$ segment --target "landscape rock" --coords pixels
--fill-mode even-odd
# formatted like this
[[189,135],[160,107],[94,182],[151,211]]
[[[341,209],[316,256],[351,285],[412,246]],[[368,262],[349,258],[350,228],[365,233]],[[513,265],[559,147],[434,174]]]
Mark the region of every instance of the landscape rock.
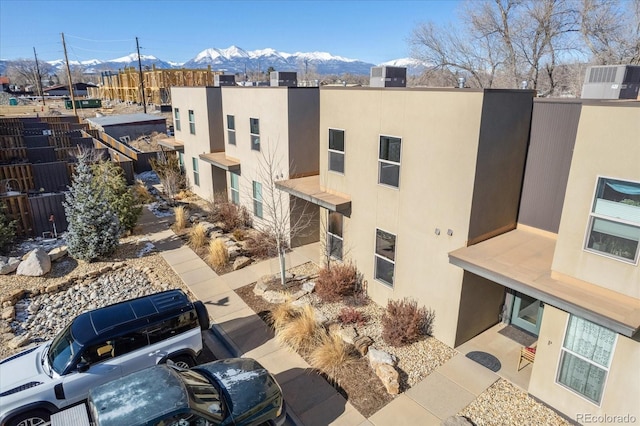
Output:
[[68,246],[64,245],[55,248],[49,251],[48,255],[49,255],[51,262],[52,262],[56,261],[65,256],[67,256],[68,252]]
[[42,248],[37,248],[28,253],[25,260],[19,264],[16,273],[17,275],[30,276],[43,276],[51,270],[51,261],[49,255]]
[[20,263],[22,259],[15,257],[10,257],[0,256],[0,275],[6,275],[11,273],[15,271]]
[[375,369],[377,365],[382,364],[387,364],[392,366],[396,364],[396,358],[392,355],[388,353],[371,347],[368,351],[368,356],[371,367]]
[[251,263],[252,261],[251,259],[245,256],[240,256],[235,259],[233,263],[233,269],[234,271],[243,268]]
[[316,283],[313,281],[307,281],[302,284],[302,290],[306,292],[308,294],[312,293],[314,291]]
[[237,245],[231,245],[233,246],[228,246],[227,248],[229,259],[234,259],[238,257],[242,253],[242,249]]
[[355,327],[352,327],[349,326],[345,327],[341,327],[337,330],[336,331],[338,335],[342,338],[342,340],[349,344],[354,344],[354,340],[358,337],[358,333]]
[[31,341],[31,337],[30,333],[27,333],[16,337],[12,339],[8,342],[8,346],[13,349],[15,349],[24,346],[30,342]]
[[373,339],[371,337],[367,336],[359,336],[355,338],[353,343],[355,347],[361,355],[362,356],[364,356],[368,354],[369,348],[373,343]]
[[441,425],[444,426],[472,426],[475,424],[466,417],[462,416],[451,416],[446,419],[442,421]]
[[277,291],[266,291],[262,294],[262,298],[266,301],[273,304],[280,304],[285,302],[287,297],[286,296],[283,292]]
[[254,285],[253,293],[258,296],[262,296],[263,295],[265,291],[267,291],[271,282],[271,275],[266,275],[261,277],[260,277],[256,283],[255,287]]
[[205,234],[206,236],[210,237],[211,235],[217,228],[213,223],[206,221],[203,220],[199,222],[202,227],[204,228]]
[[26,292],[22,289],[17,289],[19,290],[15,290],[8,294],[3,296],[0,299],[0,303],[1,301],[4,305],[4,302],[9,302],[9,305],[12,305],[18,300],[24,296]]
[[3,308],[1,312],[0,317],[2,320],[6,320],[10,321],[14,319],[15,317],[15,310],[13,306],[9,306],[4,308]]
[[376,375],[380,378],[388,393],[394,395],[399,393],[399,372],[391,365],[383,363],[378,364],[375,370]]

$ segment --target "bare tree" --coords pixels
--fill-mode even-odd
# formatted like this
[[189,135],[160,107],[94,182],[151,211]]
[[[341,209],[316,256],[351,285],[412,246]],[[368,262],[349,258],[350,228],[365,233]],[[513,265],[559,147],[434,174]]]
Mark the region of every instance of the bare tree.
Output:
[[175,201],[175,196],[177,192],[185,186],[185,178],[181,171],[178,158],[172,154],[167,154],[163,152],[159,152],[156,159],[152,158],[150,160],[150,164],[153,170],[157,174],[162,185],[165,193],[169,199],[169,204],[173,205]]
[[262,213],[262,219],[254,222],[254,227],[272,236],[275,250],[278,254],[281,284],[286,285],[286,252],[291,246],[291,241],[296,238],[308,236],[313,227],[314,215],[310,212],[308,202],[292,196],[276,188],[276,182],[290,178],[289,174],[293,167],[289,165],[282,165],[277,148],[278,144],[265,143],[261,149],[258,163],[256,181],[261,183]]
[[[6,73],[13,83],[19,85],[27,85],[38,86],[38,68],[35,60],[23,59],[17,59],[19,60],[10,61],[7,67]],[[54,67],[48,63],[40,60],[39,59],[38,64],[40,71],[40,76],[45,77],[53,73]]]

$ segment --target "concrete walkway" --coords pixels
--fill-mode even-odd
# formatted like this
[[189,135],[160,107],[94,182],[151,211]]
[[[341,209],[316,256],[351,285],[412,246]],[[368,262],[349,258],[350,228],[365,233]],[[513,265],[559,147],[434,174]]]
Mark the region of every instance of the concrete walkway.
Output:
[[[221,340],[222,344],[211,336],[205,336],[205,341],[217,356],[241,356],[255,358],[274,375],[282,388],[290,417],[295,424],[311,426],[334,425],[348,426],[369,425],[381,426],[392,425],[438,425],[448,417],[454,415],[469,404],[481,393],[499,378],[496,374],[459,354],[446,363],[418,384],[396,398],[368,419],[363,416],[341,395],[321,377],[297,354],[275,341],[273,333],[255,312],[250,309],[234,290],[256,281],[261,276],[278,272],[277,261],[269,260],[253,264],[220,277],[168,228],[169,220],[156,218],[146,210],[141,220],[144,232],[169,265],[180,277],[198,299],[204,302],[212,320],[212,330]],[[293,249],[287,259],[287,269],[310,261],[319,262],[320,245],[316,244]]]

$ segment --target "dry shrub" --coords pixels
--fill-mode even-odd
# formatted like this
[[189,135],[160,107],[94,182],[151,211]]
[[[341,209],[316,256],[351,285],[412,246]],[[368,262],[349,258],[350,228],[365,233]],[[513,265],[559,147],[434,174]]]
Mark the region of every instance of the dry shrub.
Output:
[[237,229],[234,229],[232,234],[234,239],[237,241],[241,241],[244,239],[245,231],[239,228],[235,228]]
[[329,268],[324,268],[319,271],[319,275],[316,281],[315,291],[322,300],[326,302],[333,302],[338,301],[347,296],[352,296],[357,292],[358,278],[358,272],[356,266],[350,263],[336,264]]
[[318,344],[309,356],[310,365],[326,374],[330,380],[337,382],[338,373],[356,359],[353,349],[336,333],[324,333],[320,338]]
[[250,227],[252,223],[252,217],[248,210],[243,206],[239,206],[226,200],[224,201],[217,201],[210,205],[211,213],[209,218],[215,222],[221,222],[223,225],[223,231],[226,232],[239,228],[243,228]]
[[175,221],[174,226],[175,230],[178,231],[186,228],[187,222],[188,211],[186,210],[184,206],[179,206],[174,208]]
[[398,301],[389,300],[386,311],[382,319],[383,331],[382,336],[385,342],[392,346],[401,346],[409,344],[418,340],[423,336],[432,334],[433,322],[435,318],[435,312],[424,307],[418,308],[416,301],[408,298]]
[[286,344],[296,351],[308,352],[316,345],[321,335],[324,331],[320,324],[316,320],[314,309],[309,305],[305,305],[290,321],[286,323],[280,328],[276,328],[276,337],[282,342]]
[[287,323],[291,322],[294,318],[300,314],[300,310],[294,307],[291,303],[291,298],[289,294],[285,298],[285,302],[278,305],[270,311],[269,316],[269,320],[271,324],[275,330],[279,330],[283,328]]
[[138,204],[147,204],[155,201],[154,197],[152,196],[144,182],[139,179],[137,179],[133,187],[133,194],[135,199]]
[[276,239],[274,235],[261,231],[256,234],[252,234],[245,237],[246,244],[245,249],[249,255],[249,256],[257,258],[265,258],[277,255],[276,244]]
[[194,193],[187,189],[182,189],[184,190],[180,190],[175,196],[175,199],[180,200],[188,200],[193,197],[194,197]]
[[222,239],[215,239],[210,241],[208,249],[208,259],[211,264],[216,268],[220,268],[227,264],[229,257],[227,248]]
[[204,225],[199,223],[194,226],[191,230],[189,234],[189,244],[195,249],[201,248],[205,245],[207,237]]
[[338,320],[343,324],[356,324],[360,326],[364,325],[368,320],[366,316],[361,312],[352,307],[346,307],[342,308],[338,316]]

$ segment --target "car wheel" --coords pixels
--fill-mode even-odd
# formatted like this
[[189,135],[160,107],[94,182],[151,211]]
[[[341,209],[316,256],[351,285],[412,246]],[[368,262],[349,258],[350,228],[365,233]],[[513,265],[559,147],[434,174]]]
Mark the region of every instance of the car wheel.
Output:
[[14,418],[9,422],[9,426],[46,426],[50,425],[50,413],[44,410],[34,410],[20,415]]
[[201,330],[206,330],[210,328],[210,322],[207,309],[204,304],[200,301],[196,301],[194,304],[195,309],[198,316],[198,319]]
[[170,358],[173,363],[178,367],[186,369],[188,369],[192,367],[196,364],[192,357],[182,355],[184,356],[178,356],[174,358]]

